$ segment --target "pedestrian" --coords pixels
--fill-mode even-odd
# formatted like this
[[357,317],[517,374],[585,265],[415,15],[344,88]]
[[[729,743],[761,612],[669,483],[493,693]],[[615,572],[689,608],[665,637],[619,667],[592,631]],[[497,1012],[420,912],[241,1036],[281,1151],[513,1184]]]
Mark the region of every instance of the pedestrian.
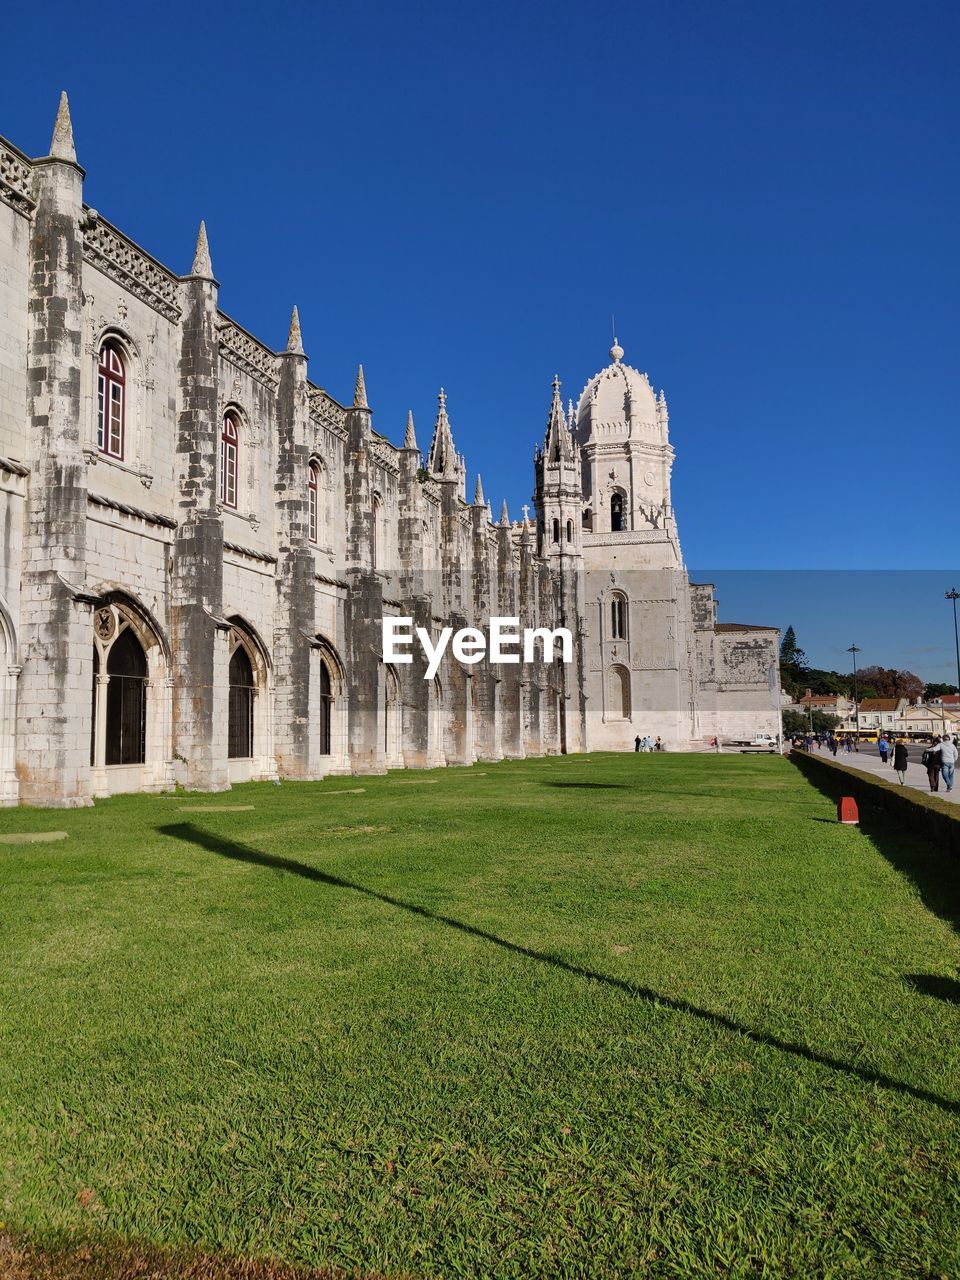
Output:
[[651,752],[654,750],[654,740],[652,735],[648,734],[645,741],[645,747],[646,751]]
[[635,739],[635,752],[640,752],[641,746],[641,738],[638,734]]
[[895,742],[893,753],[893,767],[897,775],[901,785],[905,785],[905,779],[906,771],[909,761],[909,756],[907,744],[902,738]]
[[660,736],[658,735],[655,741],[654,747],[656,751],[660,752],[664,750],[663,744]]
[[922,757],[922,764],[926,767],[931,792],[937,792],[939,789],[941,745],[939,735],[932,738],[931,746],[924,750]]
[[940,758],[942,776],[948,793],[952,791],[953,787],[955,767],[958,755],[958,748],[955,740],[946,735],[941,743]]
[[834,758],[836,758],[839,744],[838,740],[835,734],[831,734],[829,741],[830,750]]
[[878,750],[880,758],[882,764],[886,764],[889,749],[889,745],[886,736],[882,735],[878,741]]

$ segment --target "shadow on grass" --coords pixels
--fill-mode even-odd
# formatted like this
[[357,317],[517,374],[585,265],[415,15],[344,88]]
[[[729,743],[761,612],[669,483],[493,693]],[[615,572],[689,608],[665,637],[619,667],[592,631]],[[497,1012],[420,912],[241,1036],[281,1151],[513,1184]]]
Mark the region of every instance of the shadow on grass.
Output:
[[960,1115],[960,1103],[882,1073],[858,1066],[816,1051],[807,1046],[756,1030],[722,1014],[703,1009],[687,1001],[666,996],[646,987],[570,963],[552,954],[531,949],[468,924],[331,874],[295,860],[266,853],[203,831],[189,822],[160,826],[159,833],[195,845],[225,858],[295,875],[316,883],[361,894],[367,897],[496,945],[507,951],[589,981],[602,984],[655,1007],[691,1016],[716,1028],[732,1032],[760,1045],[770,1047],[860,1080],[910,1097]]
[[[948,850],[939,846],[926,836],[895,819],[875,802],[862,798],[858,801],[860,818],[859,827],[883,857],[914,884],[925,906],[960,933],[960,861]],[[841,773],[818,771],[803,772],[803,777],[820,793],[835,803],[840,796],[849,792]]]
[[960,1005],[960,981],[949,977],[934,975],[905,975],[904,981],[912,989],[923,994],[948,1002]]

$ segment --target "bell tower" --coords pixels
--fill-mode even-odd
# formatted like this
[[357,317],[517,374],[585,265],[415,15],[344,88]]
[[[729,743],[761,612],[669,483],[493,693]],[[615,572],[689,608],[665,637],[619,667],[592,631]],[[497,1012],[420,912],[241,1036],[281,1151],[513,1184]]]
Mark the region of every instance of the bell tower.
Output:
[[681,561],[671,499],[671,477],[674,453],[668,439],[668,411],[663,391],[656,397],[647,375],[623,363],[624,350],[615,339],[610,352],[612,363],[589,381],[580,398],[574,437],[580,448],[583,470],[584,532],[588,542],[591,536],[614,535],[616,541],[629,541],[629,534],[644,534],[643,541],[662,542],[673,549],[675,564]]

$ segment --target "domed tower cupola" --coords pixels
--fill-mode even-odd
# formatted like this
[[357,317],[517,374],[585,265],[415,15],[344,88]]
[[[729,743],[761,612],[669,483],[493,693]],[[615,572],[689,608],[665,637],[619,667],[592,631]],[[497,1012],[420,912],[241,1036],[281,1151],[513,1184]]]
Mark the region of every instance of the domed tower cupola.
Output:
[[663,528],[671,517],[670,480],[674,453],[668,441],[666,404],[662,394],[659,403],[647,375],[624,362],[624,350],[615,337],[610,352],[611,363],[587,382],[577,405],[574,438],[582,457],[585,530],[595,534],[626,534],[633,531]]

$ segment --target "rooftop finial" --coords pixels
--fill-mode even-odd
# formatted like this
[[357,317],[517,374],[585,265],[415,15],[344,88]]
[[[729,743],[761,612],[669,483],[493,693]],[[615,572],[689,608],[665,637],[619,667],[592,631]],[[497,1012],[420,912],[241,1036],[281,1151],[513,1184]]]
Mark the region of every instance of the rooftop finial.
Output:
[[354,408],[369,408],[367,401],[366,394],[363,368],[362,364],[359,364],[355,387],[354,400]]
[[610,355],[615,364],[619,364],[624,355],[624,350],[619,344],[615,335],[613,345],[610,350]]
[[302,338],[297,305],[294,305],[292,313],[287,344],[286,350],[288,353],[303,354]]
[[509,527],[509,520],[507,502],[504,498],[502,505],[501,516],[500,523],[502,527]]
[[475,492],[474,505],[484,505],[485,502],[483,493],[481,476],[478,472]]
[[415,433],[414,420],[412,410],[409,410],[406,426],[404,444],[404,449],[418,449]]
[[213,271],[205,225],[205,221],[201,220],[196,244],[195,255],[191,272],[191,276],[209,279],[213,279]]
[[50,149],[50,157],[76,163],[76,154],[68,100],[66,91],[62,91],[60,98]]
[[438,402],[440,410],[444,410],[446,402],[445,389],[441,387],[438,394]]

